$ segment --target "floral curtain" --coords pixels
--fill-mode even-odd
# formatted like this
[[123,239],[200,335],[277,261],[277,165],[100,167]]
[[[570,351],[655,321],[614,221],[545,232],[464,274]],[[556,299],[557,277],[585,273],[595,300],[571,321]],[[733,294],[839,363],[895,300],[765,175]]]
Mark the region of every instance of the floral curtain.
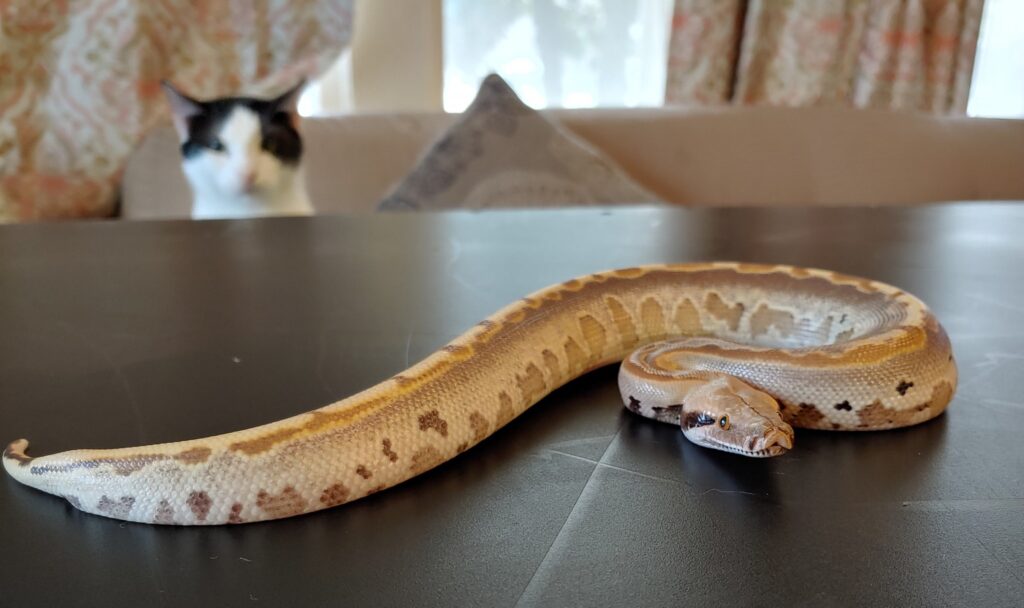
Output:
[[114,212],[118,178],[129,153],[147,131],[167,119],[167,109],[158,83],[167,78],[195,96],[208,97],[240,93],[262,95],[281,90],[328,68],[350,40],[353,0],[15,0],[0,3],[0,221],[108,216]]
[[921,110],[938,113],[965,113],[982,11],[983,0],[821,0],[809,3],[790,0],[677,0],[673,19],[666,98],[667,103],[694,104],[721,103],[787,105],[843,104],[855,106]]

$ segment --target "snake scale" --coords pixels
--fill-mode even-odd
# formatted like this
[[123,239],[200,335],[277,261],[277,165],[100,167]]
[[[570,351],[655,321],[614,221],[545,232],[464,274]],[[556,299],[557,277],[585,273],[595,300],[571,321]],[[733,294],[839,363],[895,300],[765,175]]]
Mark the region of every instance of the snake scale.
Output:
[[622,361],[619,381],[625,406],[635,413],[680,426],[688,438],[701,445],[753,456],[776,456],[792,447],[793,427],[844,430],[879,430],[918,424],[943,412],[955,391],[957,372],[947,334],[922,301],[890,285],[821,270],[792,267],[711,262],[624,269],[584,276],[545,289],[505,307],[424,360],[393,377],[344,400],[270,424],[201,439],[121,449],[69,451],[35,458],[26,455],[27,440],[13,441],[4,452],[3,466],[16,481],[61,497],[83,511],[117,519],[158,524],[203,525],[253,522],[292,516],[342,504],[399,484],[452,458],[480,442],[555,389],[596,367]]

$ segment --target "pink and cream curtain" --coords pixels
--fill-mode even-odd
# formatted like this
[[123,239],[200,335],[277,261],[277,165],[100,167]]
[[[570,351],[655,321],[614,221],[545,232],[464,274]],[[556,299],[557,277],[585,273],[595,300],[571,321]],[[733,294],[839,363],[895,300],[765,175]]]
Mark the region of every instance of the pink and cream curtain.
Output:
[[666,98],[668,104],[761,104],[794,106],[827,104],[919,110],[940,113],[964,113],[966,108],[982,11],[982,0],[676,0],[671,33]]
[[200,98],[238,93],[267,94],[289,87],[303,77],[309,78],[327,69],[350,40],[353,0],[0,0],[0,221],[107,216],[114,211],[118,178],[129,153],[147,131],[168,118],[159,82],[166,77]]

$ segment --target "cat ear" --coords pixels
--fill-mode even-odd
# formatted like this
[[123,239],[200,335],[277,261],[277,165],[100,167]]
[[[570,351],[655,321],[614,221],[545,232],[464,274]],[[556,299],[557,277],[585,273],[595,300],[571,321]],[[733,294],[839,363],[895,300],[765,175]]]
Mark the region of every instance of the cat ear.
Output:
[[272,104],[277,111],[286,113],[289,117],[293,125],[297,125],[299,120],[298,107],[298,102],[304,89],[307,81],[303,78],[297,84],[287,91],[272,100]]
[[203,109],[201,103],[177,90],[168,80],[162,80],[161,84],[171,109],[172,118],[180,139],[183,143],[188,137],[188,118],[202,113]]

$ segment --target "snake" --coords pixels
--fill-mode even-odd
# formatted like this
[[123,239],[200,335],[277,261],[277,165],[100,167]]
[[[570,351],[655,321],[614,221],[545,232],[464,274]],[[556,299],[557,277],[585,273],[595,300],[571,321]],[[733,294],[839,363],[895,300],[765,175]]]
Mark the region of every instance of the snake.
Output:
[[679,426],[686,438],[700,446],[751,457],[778,457],[794,447],[794,427],[837,431],[882,430],[919,424],[943,413],[953,396],[958,378],[950,340],[934,314],[919,298],[885,283],[814,268],[731,262],[692,262],[626,268],[582,276],[541,290],[504,307],[407,370],[340,401],[269,424],[200,439],[117,449],[80,449],[31,458],[24,438],[10,443],[3,452],[3,468],[18,482],[64,499],[80,511],[126,521],[174,525],[236,524],[284,518],[340,505],[398,485],[458,456],[500,429],[556,389],[596,368],[620,362],[618,382],[625,409],[646,418]]

